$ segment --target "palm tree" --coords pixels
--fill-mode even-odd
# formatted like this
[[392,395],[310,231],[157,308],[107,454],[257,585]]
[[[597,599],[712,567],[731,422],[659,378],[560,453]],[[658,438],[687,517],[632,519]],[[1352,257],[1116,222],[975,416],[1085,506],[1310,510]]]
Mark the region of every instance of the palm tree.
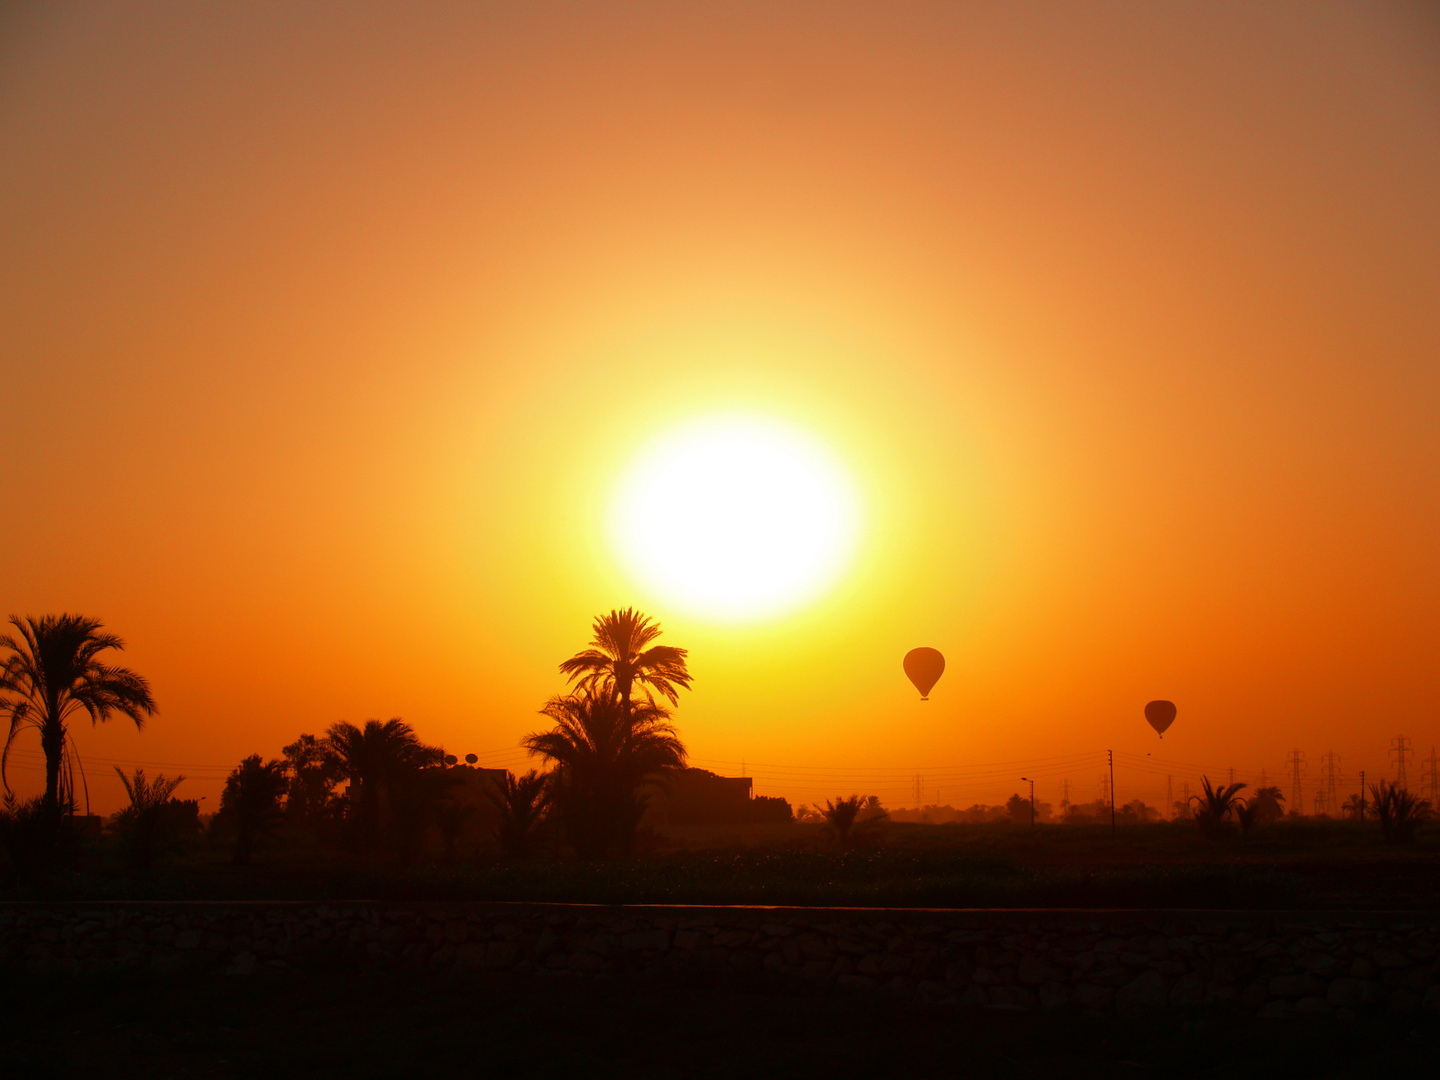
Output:
[[1360,820],[1364,804],[1361,794],[1352,794],[1342,803],[1341,812],[1344,817],[1354,820]]
[[525,858],[533,853],[538,838],[537,833],[550,797],[550,774],[543,774],[531,768],[524,776],[519,777],[507,771],[487,795],[500,812],[494,835],[504,853],[513,858]]
[[247,865],[259,840],[277,828],[282,818],[281,805],[287,786],[284,763],[277,759],[263,764],[260,755],[255,754],[243,760],[226,781],[217,818],[222,828],[233,827],[236,831],[236,843],[233,859],[237,865]]
[[11,651],[0,671],[0,718],[9,717],[9,731],[0,762],[0,780],[9,792],[5,769],[12,743],[20,730],[31,726],[38,730],[46,764],[45,806],[52,815],[73,803],[73,780],[62,766],[71,743],[67,725],[76,712],[85,711],[95,725],[108,720],[114,711],[125,714],[141,729],[146,718],[158,711],[147,680],[129,669],[105,665],[96,658],[104,650],[125,648],[121,638],[101,632],[102,621],[71,614],[38,618],[11,616],[9,622],[19,631],[19,639],[7,633],[0,636],[0,646]]
[[347,722],[336,723],[327,730],[327,743],[341,773],[349,782],[349,800],[362,842],[371,849],[379,843],[381,796],[390,792],[408,772],[441,764],[444,756],[441,749],[424,745],[410,726],[397,717],[383,723],[373,719],[367,721],[363,729]]
[[1192,796],[1190,801],[1196,805],[1195,818],[1203,834],[1209,839],[1220,836],[1225,820],[1237,812],[1244,803],[1237,794],[1248,785],[1240,782],[1213,787],[1206,776],[1202,776],[1204,795]]
[[848,846],[859,841],[862,829],[888,819],[888,812],[884,810],[877,796],[864,797],[857,794],[847,797],[837,797],[834,802],[827,800],[825,809],[821,813],[826,826],[842,846]]
[[115,770],[119,776],[130,800],[129,805],[116,816],[115,824],[125,840],[134,864],[141,869],[147,869],[151,864],[156,844],[167,830],[167,812],[173,792],[185,778],[181,775],[169,780],[161,774],[148,781],[142,768],[135,768],[133,777],[129,777],[116,765]]
[[686,751],[669,720],[669,712],[651,701],[628,703],[621,696],[603,692],[552,698],[540,712],[557,723],[551,731],[528,734],[521,743],[529,752],[559,766],[556,791],[571,842],[583,857],[595,857],[610,853],[629,853],[648,797],[638,791],[643,782],[684,766]]
[[687,649],[657,645],[646,648],[661,632],[659,625],[631,607],[595,618],[591,646],[560,664],[559,669],[582,694],[593,694],[598,690],[611,694],[629,707],[635,682],[658,692],[674,705],[678,704],[678,689],[690,689],[691,678],[686,666]]
[[1384,840],[1404,843],[1413,840],[1416,832],[1431,816],[1431,807],[1428,800],[1424,800],[1396,784],[1382,780],[1370,786],[1375,816],[1380,824]]
[[1281,805],[1285,800],[1285,795],[1278,786],[1271,785],[1258,788],[1254,793],[1252,800],[1256,808],[1255,821],[1260,822],[1270,822],[1277,821],[1284,817],[1284,811]]

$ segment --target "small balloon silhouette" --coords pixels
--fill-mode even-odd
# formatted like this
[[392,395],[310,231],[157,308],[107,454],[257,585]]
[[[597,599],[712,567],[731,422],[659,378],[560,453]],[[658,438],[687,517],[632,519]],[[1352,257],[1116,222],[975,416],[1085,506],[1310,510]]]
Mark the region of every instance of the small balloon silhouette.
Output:
[[904,657],[903,666],[906,675],[921,693],[921,700],[928,700],[928,694],[943,673],[945,665],[944,656],[937,650],[925,646],[910,650]]
[[1144,711],[1146,719],[1163,739],[1163,734],[1174,721],[1177,711],[1176,707],[1172,702],[1165,700],[1155,700],[1146,704]]

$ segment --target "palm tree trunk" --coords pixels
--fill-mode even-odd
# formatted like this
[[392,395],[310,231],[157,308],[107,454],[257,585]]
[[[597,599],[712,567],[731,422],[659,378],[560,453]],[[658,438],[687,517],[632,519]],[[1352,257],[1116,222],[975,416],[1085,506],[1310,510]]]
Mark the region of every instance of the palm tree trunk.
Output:
[[46,788],[44,798],[44,805],[51,813],[57,813],[60,807],[59,790],[64,738],[63,727],[47,723],[42,730],[42,748],[45,757],[46,779]]

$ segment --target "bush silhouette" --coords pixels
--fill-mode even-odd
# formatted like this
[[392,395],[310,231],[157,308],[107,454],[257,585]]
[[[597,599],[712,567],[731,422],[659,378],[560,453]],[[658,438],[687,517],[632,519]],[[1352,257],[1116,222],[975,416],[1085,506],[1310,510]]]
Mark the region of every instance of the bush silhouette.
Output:
[[1417,831],[1431,817],[1431,807],[1427,800],[1420,799],[1406,789],[1382,780],[1370,786],[1374,813],[1379,822],[1384,839],[1391,842],[1407,843],[1413,840]]

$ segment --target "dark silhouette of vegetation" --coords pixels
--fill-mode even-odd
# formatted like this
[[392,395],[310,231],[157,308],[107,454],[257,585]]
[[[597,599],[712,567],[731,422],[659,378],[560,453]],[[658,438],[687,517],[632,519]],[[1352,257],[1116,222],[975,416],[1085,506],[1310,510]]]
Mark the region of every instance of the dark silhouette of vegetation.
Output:
[[180,829],[186,811],[172,800],[173,791],[185,780],[184,775],[168,779],[161,774],[148,781],[142,768],[136,768],[130,778],[117,766],[114,770],[119,776],[129,799],[129,805],[115,816],[114,825],[124,842],[132,863],[139,869],[148,869],[152,864],[157,848]]
[[661,632],[661,627],[632,607],[595,618],[591,646],[560,664],[560,672],[566,675],[579,694],[591,696],[613,695],[628,707],[636,683],[667,698],[672,706],[678,704],[678,689],[690,689],[691,679],[686,666],[687,649],[657,645],[646,648]]
[[395,834],[397,856],[401,866],[410,866],[418,856],[425,832],[432,826],[442,827],[447,810],[455,809],[448,797],[448,791],[457,781],[437,763],[403,770],[392,776],[387,788]]
[[1352,820],[1361,820],[1365,806],[1362,796],[1357,793],[1349,796],[1342,804],[1341,811],[1343,817]]
[[531,769],[521,778],[508,771],[488,795],[499,811],[499,819],[494,831],[495,838],[506,855],[516,859],[530,858],[539,845],[540,829],[549,802],[550,790],[550,776]]
[[248,865],[259,842],[277,829],[282,819],[281,801],[285,795],[287,786],[284,765],[279,759],[263,763],[260,755],[255,754],[243,760],[227,779],[214,826],[223,833],[233,832],[235,839],[233,861],[238,865]]
[[821,814],[828,830],[842,847],[852,846],[861,840],[865,828],[888,818],[888,814],[881,806],[877,796],[864,797],[853,793],[850,797],[838,797],[833,802],[828,800]]
[[1405,843],[1413,841],[1418,830],[1432,816],[1429,801],[1421,799],[1406,789],[1382,780],[1370,785],[1373,813],[1380,825],[1382,835],[1388,842]]
[[347,722],[333,724],[327,731],[327,744],[340,773],[349,783],[348,798],[355,834],[362,846],[372,850],[380,845],[382,799],[395,797],[395,789],[410,772],[443,763],[443,750],[423,744],[411,727],[398,717],[382,723],[372,719],[361,728]]
[[342,778],[342,771],[335,755],[328,743],[312,734],[302,734],[296,741],[285,746],[282,752],[288,778],[285,812],[288,819],[300,824],[313,824],[327,817],[335,787]]
[[66,861],[74,854],[76,837],[66,808],[53,806],[41,796],[20,800],[12,793],[7,793],[0,805],[0,865],[8,872],[30,873]]
[[551,731],[531,733],[521,743],[529,751],[558,766],[554,792],[569,841],[583,858],[630,854],[647,798],[639,789],[646,780],[662,780],[666,771],[684,767],[686,752],[665,710],[651,701],[627,702],[621,695],[602,692],[598,695],[589,693],[552,698],[540,712],[557,723]]
[[1268,785],[1255,790],[1250,801],[1254,809],[1253,819],[1255,823],[1270,823],[1281,820],[1285,815],[1283,805],[1286,797],[1278,786]]
[[38,731],[45,760],[46,787],[43,799],[52,816],[73,812],[74,783],[68,767],[70,743],[68,724],[77,712],[86,712],[94,725],[108,720],[115,711],[132,718],[138,729],[157,709],[147,680],[129,669],[102,664],[97,655],[108,650],[123,650],[124,642],[116,635],[101,633],[101,620],[69,614],[9,619],[20,635],[0,634],[0,646],[10,651],[0,671],[0,719],[10,720],[4,751],[0,755],[0,779],[10,791],[4,768],[17,733],[30,726]]
[[1244,803],[1237,794],[1247,786],[1241,782],[1213,787],[1206,776],[1202,776],[1203,794],[1190,797],[1194,808],[1194,817],[1203,835],[1208,839],[1214,839],[1224,834],[1226,824]]
[[447,795],[438,811],[437,824],[444,847],[444,854],[446,861],[453,862],[457,856],[459,840],[469,820],[474,817],[478,809],[475,805],[457,800]]

